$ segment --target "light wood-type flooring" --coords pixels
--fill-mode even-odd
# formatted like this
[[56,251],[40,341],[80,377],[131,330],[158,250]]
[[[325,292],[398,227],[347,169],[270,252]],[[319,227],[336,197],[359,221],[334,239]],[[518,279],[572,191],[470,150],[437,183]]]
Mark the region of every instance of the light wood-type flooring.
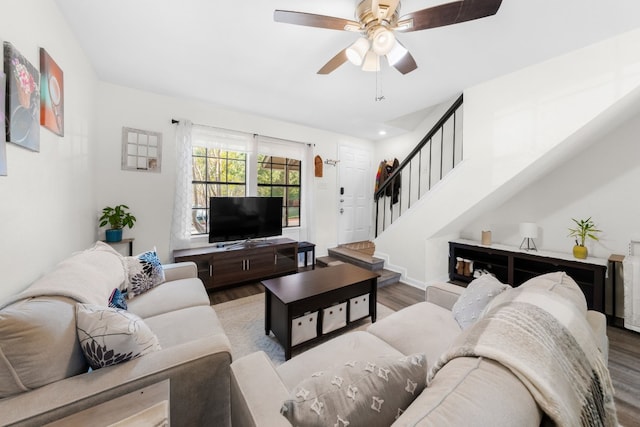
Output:
[[[640,426],[640,334],[617,327],[609,326],[607,330],[609,341],[609,367],[615,391],[615,397],[620,425],[625,427]],[[402,283],[397,283],[378,288],[378,302],[396,311],[408,306],[424,300],[424,291]],[[264,292],[262,285],[258,284],[250,284],[209,293],[212,304],[216,304]]]

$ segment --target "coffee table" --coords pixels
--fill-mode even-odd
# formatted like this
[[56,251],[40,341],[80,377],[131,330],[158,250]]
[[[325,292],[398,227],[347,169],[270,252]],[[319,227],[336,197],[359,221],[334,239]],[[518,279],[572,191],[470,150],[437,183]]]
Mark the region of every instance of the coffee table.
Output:
[[323,309],[338,303],[346,303],[346,323],[350,324],[350,300],[368,294],[369,307],[368,312],[372,322],[376,321],[377,274],[347,263],[313,270],[262,281],[265,288],[265,334],[272,332],[285,349],[285,359],[290,359],[292,348],[297,347],[292,345],[292,320],[311,312],[318,312],[318,318],[316,327],[317,336],[301,344],[307,344],[322,337],[322,325]]

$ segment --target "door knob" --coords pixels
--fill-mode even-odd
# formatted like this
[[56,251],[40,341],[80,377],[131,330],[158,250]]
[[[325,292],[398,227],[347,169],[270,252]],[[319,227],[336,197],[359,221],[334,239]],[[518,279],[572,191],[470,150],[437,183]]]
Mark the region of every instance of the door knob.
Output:
[[344,211],[344,209],[342,208],[340,208],[339,212],[342,214]]

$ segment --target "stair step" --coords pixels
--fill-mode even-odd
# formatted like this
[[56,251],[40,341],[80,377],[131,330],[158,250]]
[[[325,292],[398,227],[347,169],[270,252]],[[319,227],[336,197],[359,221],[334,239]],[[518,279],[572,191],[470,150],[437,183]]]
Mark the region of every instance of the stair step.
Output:
[[400,281],[401,274],[387,269],[384,269],[378,272],[380,275],[377,282],[377,286],[380,287],[396,283]]
[[327,256],[323,256],[325,257],[317,257],[316,260],[316,265],[320,267],[327,267],[343,263],[344,261],[338,259],[338,258]]
[[384,260],[358,251],[343,247],[337,247],[328,249],[328,256],[341,261],[350,263],[365,269],[372,271],[378,271],[383,269],[384,264]]

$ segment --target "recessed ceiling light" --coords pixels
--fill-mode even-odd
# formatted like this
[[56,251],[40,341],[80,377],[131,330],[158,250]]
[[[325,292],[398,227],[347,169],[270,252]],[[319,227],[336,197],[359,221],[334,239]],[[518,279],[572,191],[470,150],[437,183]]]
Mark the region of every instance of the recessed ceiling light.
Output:
[[377,133],[381,136],[383,136],[387,134],[388,133],[384,130],[381,130]]

